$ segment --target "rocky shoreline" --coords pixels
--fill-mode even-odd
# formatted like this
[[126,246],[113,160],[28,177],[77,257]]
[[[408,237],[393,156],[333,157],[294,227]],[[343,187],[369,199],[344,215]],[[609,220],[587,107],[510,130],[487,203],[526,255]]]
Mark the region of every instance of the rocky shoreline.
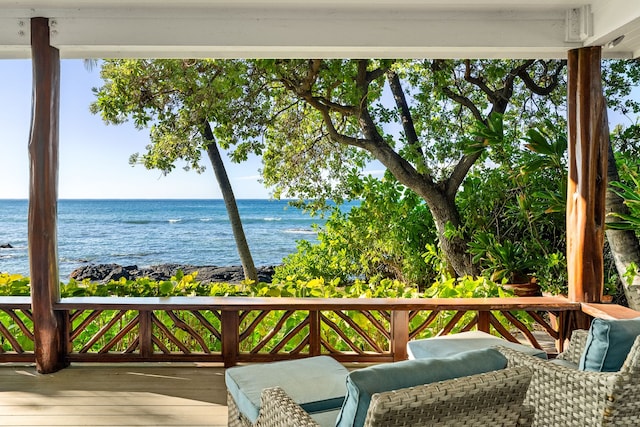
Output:
[[[86,279],[99,282],[106,283],[112,280],[118,280],[124,277],[127,281],[147,277],[155,281],[168,280],[180,270],[187,274],[198,271],[197,280],[203,283],[220,282],[239,284],[244,280],[243,270],[241,266],[198,266],[179,264],[164,264],[147,267],[129,266],[123,266],[116,264],[92,264],[77,268],[70,274],[70,278],[79,281]],[[274,272],[274,266],[257,266],[259,282],[271,283]]]

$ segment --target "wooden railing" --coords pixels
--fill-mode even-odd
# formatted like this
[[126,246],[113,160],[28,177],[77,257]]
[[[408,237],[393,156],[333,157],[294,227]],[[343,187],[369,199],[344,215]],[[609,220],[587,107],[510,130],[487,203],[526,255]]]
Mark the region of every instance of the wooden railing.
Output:
[[[137,298],[82,297],[64,299],[55,305],[55,310],[64,312],[68,362],[153,362],[176,361],[220,362],[228,366],[243,362],[261,362],[328,354],[343,362],[384,362],[402,360],[407,357],[406,344],[408,340],[475,329],[492,332],[511,341],[528,341],[533,347],[542,348],[539,336],[562,344],[564,337],[562,325],[566,316],[581,310],[581,305],[558,297],[467,299],[335,299],[289,298],[201,297]],[[0,336],[4,350],[0,355],[0,362],[34,360],[33,327],[29,298],[8,297],[0,299]]]
[[31,303],[31,297],[0,297],[0,362],[35,362],[34,343],[34,327]]

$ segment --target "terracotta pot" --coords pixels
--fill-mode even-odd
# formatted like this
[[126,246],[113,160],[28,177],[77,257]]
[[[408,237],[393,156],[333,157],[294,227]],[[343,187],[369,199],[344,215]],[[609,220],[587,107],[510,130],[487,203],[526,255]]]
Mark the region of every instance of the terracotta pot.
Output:
[[506,284],[502,285],[504,289],[512,291],[516,296],[521,297],[541,296],[542,295],[540,287],[538,283],[533,278],[531,281],[524,283]]
[[612,303],[613,299],[613,295],[603,295],[601,298],[601,303]]

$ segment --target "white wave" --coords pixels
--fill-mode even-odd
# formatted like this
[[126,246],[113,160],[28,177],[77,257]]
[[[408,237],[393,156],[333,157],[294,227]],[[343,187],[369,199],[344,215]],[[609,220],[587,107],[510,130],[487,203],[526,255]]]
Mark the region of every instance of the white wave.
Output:
[[210,218],[200,218],[200,221],[203,222],[209,222],[213,220]]
[[265,221],[280,221],[283,219],[279,217],[266,217],[262,219]]
[[314,230],[308,229],[295,228],[291,228],[293,229],[287,229],[283,230],[284,233],[293,234],[312,234],[314,235],[318,233]]
[[182,219],[169,219],[168,222],[173,223],[177,223],[182,222]]

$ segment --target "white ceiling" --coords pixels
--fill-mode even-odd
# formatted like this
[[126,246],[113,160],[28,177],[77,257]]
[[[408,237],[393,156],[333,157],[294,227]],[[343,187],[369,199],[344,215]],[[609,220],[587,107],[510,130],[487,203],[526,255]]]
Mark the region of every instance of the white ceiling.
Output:
[[49,17],[51,26],[51,44],[59,49],[63,58],[148,57],[351,57],[460,58],[474,57],[497,58],[564,58],[568,49],[586,46],[605,46],[620,35],[625,37],[617,46],[604,49],[604,57],[640,58],[640,0],[593,0],[589,3],[573,0],[284,0],[277,1],[257,0],[42,0],[38,1],[0,0],[0,58],[30,58],[30,17]]

